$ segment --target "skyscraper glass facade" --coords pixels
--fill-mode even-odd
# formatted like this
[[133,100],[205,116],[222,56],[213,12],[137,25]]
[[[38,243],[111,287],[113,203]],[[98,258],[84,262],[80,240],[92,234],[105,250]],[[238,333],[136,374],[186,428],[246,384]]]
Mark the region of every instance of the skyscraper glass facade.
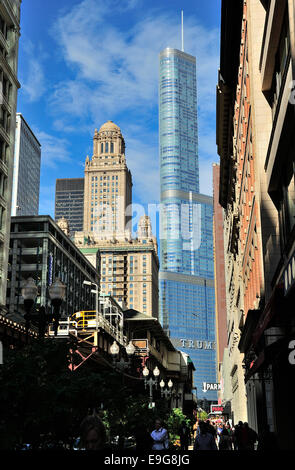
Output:
[[196,58],[178,50],[167,48],[160,55],[159,118],[161,187],[160,274],[160,319],[175,346],[190,355],[196,369],[194,379],[198,398],[217,399],[217,392],[203,392],[203,382],[216,383],[216,351],[213,237],[213,203],[212,198],[199,193],[198,137],[197,118]]
[[56,179],[55,204],[55,221],[58,221],[60,218],[65,217],[69,223],[70,235],[83,230],[84,193],[84,178],[68,178],[64,179]]
[[38,215],[39,207],[40,174],[41,160],[41,145],[25,120],[21,113],[16,113],[16,120],[15,145],[12,197],[12,202],[11,215],[16,216],[20,215],[24,216],[33,215]]

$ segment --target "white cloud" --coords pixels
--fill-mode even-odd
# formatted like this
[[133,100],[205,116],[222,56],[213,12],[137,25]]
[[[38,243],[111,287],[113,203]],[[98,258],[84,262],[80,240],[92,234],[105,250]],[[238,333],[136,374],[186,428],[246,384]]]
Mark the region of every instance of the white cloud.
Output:
[[[70,79],[58,83],[50,99],[51,109],[57,120],[54,126],[71,131],[69,119],[78,120],[83,125],[97,127],[107,120],[114,120],[121,127],[121,122],[132,122],[135,114],[138,128],[136,134],[129,133],[124,135],[127,145],[127,154],[128,166],[132,169],[135,191],[144,198],[155,193],[149,191],[150,183],[159,186],[157,136],[150,136],[143,142],[142,135],[147,133],[150,121],[154,121],[157,115],[158,95],[158,54],[165,47],[180,48],[180,33],[179,18],[160,12],[142,12],[140,21],[134,21],[133,27],[127,30],[119,26],[113,21],[112,12],[114,7],[120,4],[121,10],[130,9],[131,16],[133,7],[137,5],[136,0],[121,2],[110,0],[106,3],[99,0],[84,0],[62,16],[59,16],[54,28],[54,36],[59,43],[61,55],[72,71]],[[218,29],[208,30],[192,17],[185,21],[185,51],[197,57],[197,63],[199,122],[199,144],[200,152],[210,153],[216,161],[215,130],[215,95],[219,57],[219,33]],[[209,173],[209,168],[205,168],[201,173]],[[141,152],[142,157],[138,160],[136,155]]]
[[42,62],[46,56],[39,47],[35,46],[31,41],[26,40],[23,44],[23,51],[26,57],[26,73],[22,76],[20,80],[22,85],[21,90],[25,95],[29,102],[33,102],[37,101],[42,97],[46,90],[46,82]]
[[47,166],[52,168],[56,167],[59,162],[71,163],[70,153],[68,147],[69,147],[69,143],[66,139],[57,137],[49,134],[43,131],[39,131],[38,129],[34,128],[34,132],[41,145],[41,163],[42,167]]
[[132,137],[132,134],[129,138],[127,133],[128,150],[127,155],[127,164],[132,174],[134,192],[140,200],[147,204],[159,201],[160,195],[160,189],[159,185],[160,179],[158,157],[158,148],[148,144],[143,143],[143,142]]

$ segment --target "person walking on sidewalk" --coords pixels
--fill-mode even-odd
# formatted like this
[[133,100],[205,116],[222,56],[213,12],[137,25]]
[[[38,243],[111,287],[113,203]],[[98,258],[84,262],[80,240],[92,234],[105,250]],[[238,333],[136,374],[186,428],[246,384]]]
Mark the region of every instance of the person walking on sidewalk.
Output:
[[231,438],[229,434],[228,430],[224,424],[223,427],[223,428],[220,434],[219,443],[219,450],[232,450],[232,447]]
[[199,424],[200,432],[197,436],[195,440],[194,447],[194,451],[203,450],[218,450],[216,444],[215,439],[212,434],[208,432],[207,427],[205,423],[201,421]]
[[180,442],[181,446],[181,451],[187,451],[190,443],[190,430],[185,421],[183,420],[179,429]]

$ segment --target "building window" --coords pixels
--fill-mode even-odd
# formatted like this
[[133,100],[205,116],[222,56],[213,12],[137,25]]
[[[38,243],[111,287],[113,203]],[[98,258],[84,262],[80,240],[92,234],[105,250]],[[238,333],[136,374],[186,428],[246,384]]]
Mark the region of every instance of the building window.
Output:
[[105,144],[105,153],[108,153],[109,149],[109,145],[107,141]]
[[290,46],[290,37],[289,28],[288,15],[286,12],[281,34],[280,41],[275,60],[276,62],[273,80],[272,89],[272,103],[273,119],[275,116],[276,109],[281,91],[281,88],[283,84],[283,79],[285,75],[287,60],[289,56]]
[[287,163],[289,164],[285,168],[282,192],[281,197],[279,209],[281,241],[283,251],[291,232],[295,225],[295,161]]
[[103,143],[101,143],[101,153],[103,153]]
[[110,153],[114,153],[114,146],[113,142],[111,142],[110,147]]

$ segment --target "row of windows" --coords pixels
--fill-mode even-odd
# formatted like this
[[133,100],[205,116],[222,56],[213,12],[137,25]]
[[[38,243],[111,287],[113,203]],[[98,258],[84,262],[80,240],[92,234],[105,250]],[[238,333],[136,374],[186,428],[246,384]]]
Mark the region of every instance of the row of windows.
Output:
[[101,153],[114,153],[114,144],[113,142],[109,143],[110,142],[104,142],[106,143],[101,143]]
[[[109,176],[101,176],[100,179],[100,181],[106,180],[110,180],[111,177]],[[96,176],[92,176],[92,181],[98,181],[98,177]],[[114,176],[113,174],[112,179],[113,180],[118,180],[118,176]]]

